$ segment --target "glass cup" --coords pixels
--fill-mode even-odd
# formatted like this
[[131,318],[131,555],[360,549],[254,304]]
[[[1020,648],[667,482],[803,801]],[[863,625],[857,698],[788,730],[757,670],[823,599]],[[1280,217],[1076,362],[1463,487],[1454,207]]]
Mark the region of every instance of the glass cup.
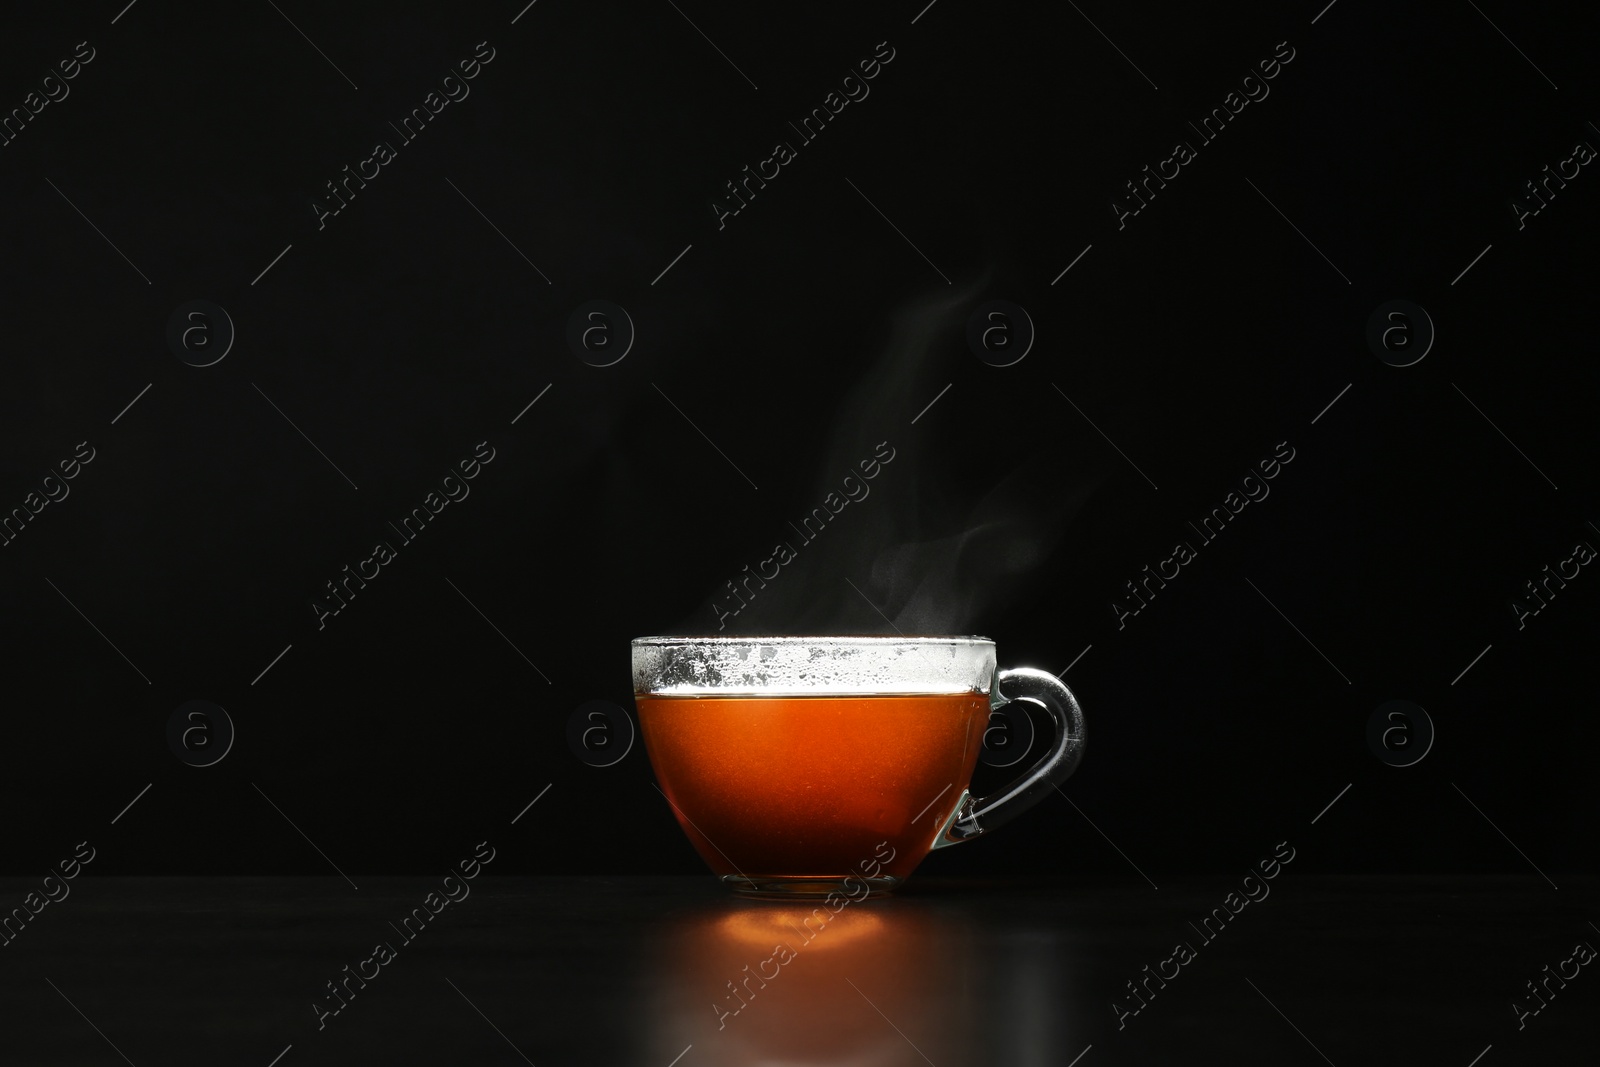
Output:
[[[1084,716],[1072,692],[1051,674],[1028,668],[997,671],[993,641],[975,636],[643,637],[632,641],[632,669],[641,733],[661,790],[695,849],[720,879],[745,896],[841,896],[848,901],[881,895],[902,884],[930,851],[978,838],[1021,813],[1074,773],[1085,744]],[[976,798],[967,790],[992,711],[1014,700],[1031,701],[1055,722],[1055,743],[1026,773],[996,794]]]

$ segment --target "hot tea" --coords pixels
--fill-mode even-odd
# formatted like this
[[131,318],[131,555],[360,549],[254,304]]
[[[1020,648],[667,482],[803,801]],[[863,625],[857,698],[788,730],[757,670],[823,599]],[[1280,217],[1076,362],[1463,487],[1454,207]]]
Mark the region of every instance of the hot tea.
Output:
[[[690,842],[717,876],[740,892],[761,896],[824,896],[831,908],[894,890],[933,850],[975,839],[1039,801],[1073,772],[1084,749],[1084,721],[1076,700],[1056,676],[1030,668],[997,670],[992,640],[968,636],[783,636],[762,637],[647,637],[632,644],[633,680],[642,737],[662,791]],[[993,709],[1021,698],[1050,715],[1057,735],[1032,767],[994,796],[975,797],[967,790]]]
[[641,730],[662,787],[690,840],[715,873],[761,879],[777,874],[825,878],[863,872],[863,864],[876,858],[886,875],[902,879],[920,861],[972,775],[991,707],[987,693],[879,695],[637,697]]

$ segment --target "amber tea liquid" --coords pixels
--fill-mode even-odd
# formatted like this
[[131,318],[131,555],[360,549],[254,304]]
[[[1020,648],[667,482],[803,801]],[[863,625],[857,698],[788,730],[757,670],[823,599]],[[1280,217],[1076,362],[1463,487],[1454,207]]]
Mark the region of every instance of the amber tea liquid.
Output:
[[989,714],[989,695],[971,693],[926,695],[708,696],[636,696],[641,732],[659,781],[682,827],[704,860],[717,875],[840,877],[872,870],[872,858],[894,853],[877,873],[902,879],[920,862],[939,827],[953,810],[974,769]]

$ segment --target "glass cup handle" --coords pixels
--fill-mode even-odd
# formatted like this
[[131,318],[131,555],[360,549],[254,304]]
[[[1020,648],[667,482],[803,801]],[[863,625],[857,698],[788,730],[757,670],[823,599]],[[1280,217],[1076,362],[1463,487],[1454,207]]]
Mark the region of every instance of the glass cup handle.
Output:
[[1020,815],[1073,773],[1082,758],[1086,738],[1084,714],[1070,689],[1053,675],[1034,668],[1019,668],[997,672],[994,689],[1002,699],[991,706],[997,708],[1021,699],[1043,708],[1055,723],[1056,739],[1052,749],[1035,763],[1026,774],[990,797],[974,797],[966,790],[939,831],[932,848],[937,849],[969,841]]

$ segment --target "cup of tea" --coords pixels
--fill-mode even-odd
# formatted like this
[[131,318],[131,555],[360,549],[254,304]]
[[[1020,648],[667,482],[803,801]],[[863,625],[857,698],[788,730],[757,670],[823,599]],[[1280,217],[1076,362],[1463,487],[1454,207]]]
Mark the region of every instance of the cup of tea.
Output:
[[[632,671],[641,733],[661,791],[697,852],[723,882],[742,894],[762,897],[829,896],[852,901],[883,894],[901,885],[930,851],[972,840],[1017,816],[1072,774],[1083,755],[1086,725],[1077,700],[1065,685],[1045,671],[1023,668],[997,671],[993,640],[976,636],[641,637],[632,642]],[[992,711],[1018,699],[1041,707],[1054,722],[1055,742],[1020,778],[990,796],[974,797],[968,788]]]

